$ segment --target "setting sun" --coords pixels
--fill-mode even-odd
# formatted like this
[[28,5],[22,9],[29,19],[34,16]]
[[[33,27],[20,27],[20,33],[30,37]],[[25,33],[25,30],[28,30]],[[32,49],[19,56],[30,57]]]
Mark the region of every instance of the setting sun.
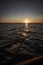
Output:
[[31,22],[27,19],[26,21],[25,19],[25,22],[26,24]]
[[28,20],[25,20],[25,23],[28,23]]

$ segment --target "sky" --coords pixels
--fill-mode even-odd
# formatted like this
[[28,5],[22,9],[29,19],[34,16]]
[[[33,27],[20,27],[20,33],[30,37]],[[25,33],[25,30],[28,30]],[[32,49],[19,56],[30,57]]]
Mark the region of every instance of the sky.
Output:
[[1,8],[0,13],[0,23],[24,23],[24,22],[27,18],[29,22],[30,20],[30,23],[43,23],[43,0],[0,0],[0,10]]

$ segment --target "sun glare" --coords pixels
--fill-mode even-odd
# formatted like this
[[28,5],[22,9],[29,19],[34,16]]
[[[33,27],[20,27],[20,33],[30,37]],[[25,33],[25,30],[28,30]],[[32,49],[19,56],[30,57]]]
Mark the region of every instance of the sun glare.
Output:
[[28,23],[28,20],[25,20],[25,23]]
[[28,20],[25,20],[25,24],[27,28],[28,25]]

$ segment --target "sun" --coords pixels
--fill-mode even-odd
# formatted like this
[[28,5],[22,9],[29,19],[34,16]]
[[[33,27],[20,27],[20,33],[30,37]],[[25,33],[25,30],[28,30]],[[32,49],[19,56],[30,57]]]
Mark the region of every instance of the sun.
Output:
[[26,19],[24,22],[27,24],[30,23],[30,20]]
[[25,23],[28,23],[28,20],[25,20]]

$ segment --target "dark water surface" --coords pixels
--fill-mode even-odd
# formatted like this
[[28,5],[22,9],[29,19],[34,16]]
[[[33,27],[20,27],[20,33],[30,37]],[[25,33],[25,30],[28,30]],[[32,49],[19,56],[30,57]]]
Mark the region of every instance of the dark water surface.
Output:
[[8,60],[10,59],[11,61],[13,57],[14,60],[13,55],[15,56],[18,55],[18,56],[21,55],[28,55],[26,56],[25,57],[25,58],[29,56],[30,55],[34,57],[37,56],[43,55],[43,24],[28,24],[28,26],[27,26],[24,24],[0,24],[0,50],[1,48],[0,53],[1,51],[0,55],[3,56],[1,57],[2,60],[0,61],[2,62],[3,58],[2,57],[5,57],[4,58],[5,59],[9,59],[7,60],[4,62],[8,62]]

